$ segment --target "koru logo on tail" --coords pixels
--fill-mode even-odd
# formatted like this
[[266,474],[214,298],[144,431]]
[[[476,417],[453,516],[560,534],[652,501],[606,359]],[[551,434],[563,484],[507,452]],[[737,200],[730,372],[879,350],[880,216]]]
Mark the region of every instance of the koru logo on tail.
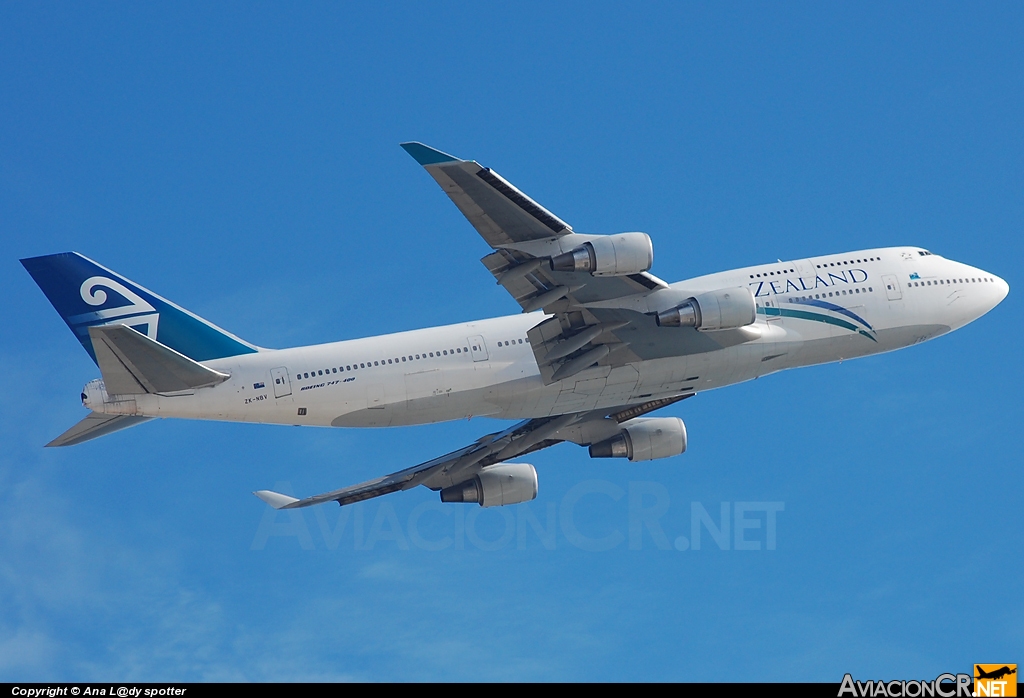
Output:
[[83,282],[80,289],[80,294],[83,301],[92,306],[102,306],[110,300],[108,292],[103,289],[108,289],[123,297],[129,304],[68,317],[69,322],[76,326],[76,332],[85,333],[90,326],[118,324],[128,325],[137,329],[144,325],[146,329],[145,334],[150,338],[156,341],[158,329],[159,315],[149,302],[119,282],[109,278],[100,276],[93,276]]

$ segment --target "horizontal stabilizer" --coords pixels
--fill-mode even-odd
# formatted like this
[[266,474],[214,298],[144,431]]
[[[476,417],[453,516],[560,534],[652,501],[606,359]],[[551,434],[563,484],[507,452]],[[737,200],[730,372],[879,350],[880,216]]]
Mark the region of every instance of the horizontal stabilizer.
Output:
[[299,500],[296,498],[268,490],[262,490],[252,493],[271,506],[276,509],[280,509]]
[[194,389],[218,384],[228,379],[229,375],[209,368],[125,325],[90,326],[89,334],[108,394],[127,394],[166,393]]
[[131,427],[151,419],[150,417],[144,417],[124,415],[109,415],[93,412],[91,414],[46,445],[48,447],[57,447],[75,445],[120,430]]

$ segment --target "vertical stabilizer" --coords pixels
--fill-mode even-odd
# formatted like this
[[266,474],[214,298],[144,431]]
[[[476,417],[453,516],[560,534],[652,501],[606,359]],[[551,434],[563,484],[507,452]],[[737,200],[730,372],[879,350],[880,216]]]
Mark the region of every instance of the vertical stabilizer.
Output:
[[256,352],[258,348],[76,252],[70,252],[25,259],[20,261],[95,362],[96,357],[89,334],[89,327],[107,325],[128,325],[151,339],[197,362]]

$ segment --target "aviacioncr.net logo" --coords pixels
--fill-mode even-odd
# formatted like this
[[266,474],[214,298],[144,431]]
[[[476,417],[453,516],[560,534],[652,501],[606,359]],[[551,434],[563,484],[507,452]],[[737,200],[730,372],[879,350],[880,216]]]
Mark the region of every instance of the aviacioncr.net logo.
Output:
[[919,698],[923,696],[945,698],[971,698],[971,675],[963,673],[958,674],[944,673],[930,681],[920,680],[893,680],[889,681],[871,680],[864,682],[854,680],[850,673],[844,674],[838,697],[849,696],[860,698],[878,697],[901,698]]

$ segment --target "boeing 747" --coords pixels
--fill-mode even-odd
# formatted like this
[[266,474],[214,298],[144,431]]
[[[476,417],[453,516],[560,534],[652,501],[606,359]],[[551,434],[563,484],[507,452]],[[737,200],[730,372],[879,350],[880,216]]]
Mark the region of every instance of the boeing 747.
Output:
[[682,419],[647,415],[696,394],[783,370],[887,352],[929,340],[966,325],[996,307],[1008,293],[1008,284],[993,274],[913,246],[870,249],[753,266],[669,283],[652,275],[652,238],[638,231],[598,236],[580,233],[490,169],[417,143],[401,145],[429,173],[492,249],[481,261],[523,311],[510,316],[319,345],[273,350],[252,345],[74,251],[21,261],[99,368],[100,378],[87,383],[80,396],[89,416],[47,445],[68,446],[162,417],[334,427],[382,427],[432,423],[478,416],[520,421],[443,456],[370,481],[303,499],[265,490],[254,493],[275,508],[296,508],[333,501],[343,505],[422,485],[439,492],[442,501],[496,506],[531,501],[539,490],[535,467],[513,460],[565,441],[588,447],[591,457],[644,461],[677,456],[687,449],[687,433]]

